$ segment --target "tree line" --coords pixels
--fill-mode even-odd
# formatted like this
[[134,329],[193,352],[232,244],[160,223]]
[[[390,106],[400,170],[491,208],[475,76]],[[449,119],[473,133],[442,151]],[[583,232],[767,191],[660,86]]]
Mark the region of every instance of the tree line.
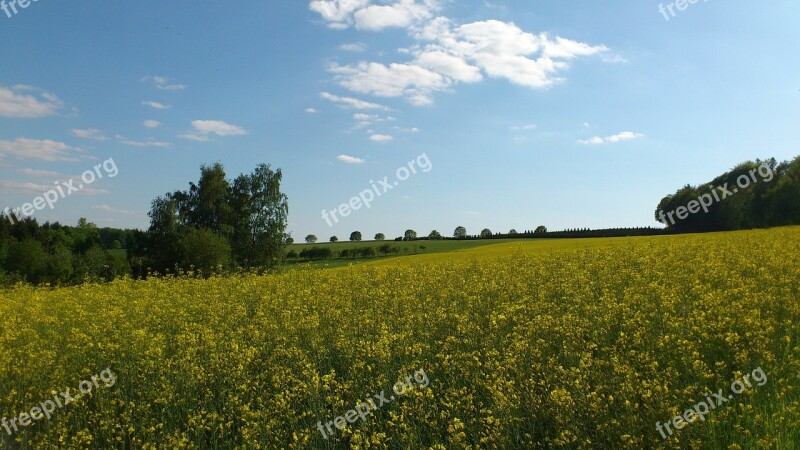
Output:
[[727,231],[792,225],[800,224],[800,156],[793,160],[779,163],[775,159],[748,161],[740,164],[710,181],[696,186],[687,185],[661,200],[655,211],[655,220],[665,225],[670,230],[678,232],[696,232]]
[[124,254],[113,253],[134,240],[133,231],[116,230],[107,228],[101,229],[81,218],[77,227],[63,226],[58,223],[40,225],[34,218],[29,217],[19,221],[13,220],[4,215],[0,215],[0,286],[9,286],[19,282],[56,285],[76,284],[88,281],[110,281],[117,277],[130,273],[130,266]]

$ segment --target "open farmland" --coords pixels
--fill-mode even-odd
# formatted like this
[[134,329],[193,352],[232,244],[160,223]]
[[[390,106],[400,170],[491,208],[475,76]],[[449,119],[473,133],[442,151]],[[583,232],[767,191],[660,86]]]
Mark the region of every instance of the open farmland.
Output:
[[[453,448],[794,448],[800,440],[800,227],[771,230],[649,238],[509,242],[450,253],[412,256],[325,270],[296,270],[278,275],[112,282],[54,289],[21,286],[0,293],[0,412],[9,419],[68,389],[108,368],[116,375],[114,385],[99,387],[10,436],[1,428],[5,448]],[[317,428],[384,390],[388,398],[394,384],[422,370],[430,383],[413,388],[332,434]],[[662,437],[657,428],[717,392],[730,393],[732,383],[759,368],[766,376],[694,421]]]

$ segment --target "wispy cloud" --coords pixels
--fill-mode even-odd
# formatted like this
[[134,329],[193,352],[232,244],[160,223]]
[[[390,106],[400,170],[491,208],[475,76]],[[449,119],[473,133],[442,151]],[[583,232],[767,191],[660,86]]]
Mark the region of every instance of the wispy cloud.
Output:
[[90,207],[93,209],[111,213],[129,215],[136,215],[141,213],[134,211],[130,211],[118,209],[113,208],[107,205],[95,205]]
[[613,135],[605,137],[596,136],[585,140],[578,140],[578,143],[586,145],[600,145],[608,143],[617,143],[625,141],[633,140],[639,138],[645,137],[644,134],[626,131]]
[[24,138],[19,138],[13,141],[0,140],[0,158],[7,156],[12,156],[18,159],[30,159],[53,162],[60,161],[73,162],[81,160],[75,154],[83,151],[61,142],[50,140],[40,140]]
[[191,122],[192,129],[184,134],[180,135],[181,138],[200,142],[206,142],[210,140],[210,135],[215,135],[223,137],[232,136],[239,136],[248,134],[244,128],[221,121],[217,120],[195,120]]
[[337,96],[323,91],[320,95],[321,98],[338,104],[342,107],[351,109],[370,110],[389,110],[389,108],[379,104],[364,101],[354,98]]
[[161,124],[159,121],[153,120],[147,120],[143,122],[143,126],[147,127],[148,128],[156,128],[162,125]]
[[63,102],[53,94],[31,86],[21,85],[17,85],[12,87],[4,87],[0,86],[0,117],[29,119],[46,117],[57,114],[59,109],[63,107]]
[[20,172],[26,175],[34,177],[44,177],[51,178],[58,177],[61,175],[57,172],[37,169],[25,168],[20,170]]
[[152,139],[148,139],[144,141],[138,141],[129,139],[124,136],[120,135],[116,135],[115,138],[118,142],[124,145],[139,147],[149,147],[164,148],[168,148],[172,147],[172,143],[159,141]]
[[149,82],[154,84],[158,90],[173,91],[182,90],[186,88],[186,86],[182,84],[170,84],[170,79],[166,77],[162,76],[147,76],[140,79],[140,81],[145,83]]
[[367,45],[359,42],[360,43],[353,43],[343,44],[338,47],[339,50],[351,52],[363,52],[367,49]]
[[381,143],[386,143],[390,142],[394,140],[394,137],[390,135],[376,134],[372,134],[369,139],[374,142]]
[[[48,191],[52,189],[53,185],[48,185],[26,182],[20,182],[9,180],[0,180],[0,188],[13,192],[30,193],[40,194]],[[74,193],[77,195],[81,195],[92,196],[109,194],[110,192],[104,189],[93,188],[89,187],[84,187]]]
[[362,164],[366,162],[366,160],[357,157],[346,155],[339,155],[337,158],[338,161],[348,164]]
[[168,105],[153,101],[143,101],[142,104],[143,105],[151,107],[155,109],[162,110],[166,110],[171,108],[171,105]]
[[88,139],[102,141],[108,140],[108,138],[101,130],[97,129],[72,129],[72,135],[76,137],[84,139]]

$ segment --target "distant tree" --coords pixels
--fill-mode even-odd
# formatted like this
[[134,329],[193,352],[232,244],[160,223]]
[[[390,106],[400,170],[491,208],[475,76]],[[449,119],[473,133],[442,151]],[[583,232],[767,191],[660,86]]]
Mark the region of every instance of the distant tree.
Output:
[[270,267],[278,263],[283,256],[288,215],[288,197],[281,192],[282,173],[280,169],[274,170],[267,164],[259,164],[251,174],[241,174],[233,183],[229,205],[223,212],[228,211],[234,218],[230,220],[231,226],[222,228],[221,236],[229,235],[228,229],[232,230],[231,248],[235,260],[244,267]]
[[482,230],[480,235],[482,239],[483,238],[488,238],[492,236],[492,231],[487,228]]
[[545,226],[541,225],[535,229],[534,233],[539,234],[543,233],[547,233],[547,229]]
[[336,236],[332,236],[330,239],[331,244],[332,243],[335,243],[339,241],[338,237]]
[[319,260],[330,259],[333,255],[333,251],[329,248],[322,248],[314,247],[309,249],[307,248],[300,252],[299,256],[303,259],[312,260]]
[[440,240],[442,239],[442,235],[437,230],[433,230],[428,236],[430,240]]
[[385,239],[385,235],[382,233],[378,233],[377,235],[376,233],[374,240],[379,241],[384,241]]
[[371,258],[375,256],[376,254],[375,249],[372,247],[367,247],[360,249],[359,254],[363,257],[367,258]]
[[358,231],[355,231],[351,233],[350,237],[350,241],[355,242],[360,242],[362,239],[362,233]]
[[284,237],[284,243],[285,245],[289,245],[294,244],[294,239],[288,234],[287,233]]
[[511,229],[508,234],[512,236],[518,235],[519,234],[516,229]]
[[410,229],[406,231],[404,235],[404,240],[408,241],[412,241],[416,239],[417,235],[416,231]]
[[384,256],[388,256],[388,253],[392,251],[392,249],[391,245],[387,244],[384,244],[380,246],[378,250],[379,252],[384,254]]
[[287,259],[296,259],[298,256],[297,252],[294,250],[290,250],[287,254]]
[[424,252],[424,250],[428,249],[427,248],[426,246],[422,245],[418,248],[420,248],[420,250]]
[[311,244],[316,243],[318,239],[316,235],[310,234],[305,238],[305,242],[309,244]]
[[455,229],[454,234],[454,238],[458,239],[462,239],[466,238],[467,234],[465,227],[461,226],[459,226]]

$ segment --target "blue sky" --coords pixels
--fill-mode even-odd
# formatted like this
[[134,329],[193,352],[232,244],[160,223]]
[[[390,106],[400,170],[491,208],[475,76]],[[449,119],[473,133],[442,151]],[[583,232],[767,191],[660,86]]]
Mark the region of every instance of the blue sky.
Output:
[[[0,208],[21,206],[62,182],[112,158],[119,174],[96,181],[33,216],[74,225],[82,216],[102,226],[147,228],[149,201],[166,192],[183,189],[198,178],[200,164],[220,161],[231,178],[263,162],[282,168],[290,207],[290,230],[297,241],[307,234],[345,239],[356,229],[369,238],[380,231],[393,238],[409,227],[426,236],[433,228],[449,236],[459,224],[476,234],[485,226],[495,231],[589,227],[654,226],[653,212],[660,199],[683,185],[706,181],[744,160],[769,157],[788,159],[797,155],[800,130],[799,4],[795,1],[754,2],[709,0],[684,6],[656,1],[531,1],[361,0],[212,2],[193,0],[118,2],[40,0],[0,14]],[[383,179],[424,153],[432,168],[411,176],[371,204],[329,226],[321,216]]]

